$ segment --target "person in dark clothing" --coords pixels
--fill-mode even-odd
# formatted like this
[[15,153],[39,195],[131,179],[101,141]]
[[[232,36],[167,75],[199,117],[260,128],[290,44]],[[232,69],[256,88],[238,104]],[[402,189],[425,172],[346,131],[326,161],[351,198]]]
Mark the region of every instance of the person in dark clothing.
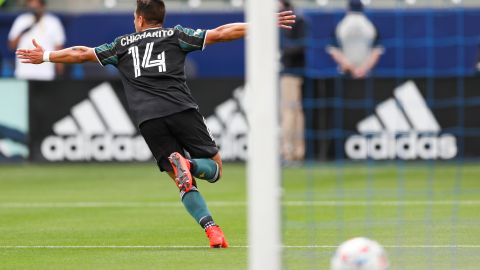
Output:
[[[302,104],[303,73],[303,69],[305,65],[305,48],[304,41],[306,30],[306,24],[304,19],[297,15],[296,22],[293,26],[292,30],[281,30],[281,61],[283,66],[283,70],[280,81],[281,93],[281,117],[282,139],[282,154],[284,161],[288,162],[303,161],[305,154],[304,127],[304,116]],[[279,0],[280,11],[295,9],[289,0]]]
[[477,59],[475,68],[477,75],[480,75],[480,44],[477,49]]

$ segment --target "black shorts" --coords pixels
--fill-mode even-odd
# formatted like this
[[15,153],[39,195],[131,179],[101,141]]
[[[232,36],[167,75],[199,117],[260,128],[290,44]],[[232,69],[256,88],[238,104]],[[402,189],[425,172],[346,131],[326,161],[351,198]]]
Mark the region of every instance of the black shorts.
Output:
[[140,126],[140,131],[156,160],[161,171],[173,171],[168,158],[173,152],[185,153],[187,151],[191,158],[211,158],[215,156],[219,150],[206,125],[203,117],[196,109],[191,109],[185,111],[164,117],[150,120],[143,122]]

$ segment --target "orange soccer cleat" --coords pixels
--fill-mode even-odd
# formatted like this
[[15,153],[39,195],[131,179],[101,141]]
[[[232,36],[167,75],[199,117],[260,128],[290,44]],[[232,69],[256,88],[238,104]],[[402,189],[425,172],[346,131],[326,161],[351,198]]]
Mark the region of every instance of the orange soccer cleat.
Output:
[[186,193],[192,189],[193,185],[193,179],[190,170],[189,162],[179,153],[175,152],[170,155],[169,160],[173,168],[175,176],[175,181],[178,188]]
[[228,244],[220,227],[216,225],[209,227],[205,230],[206,234],[209,239],[211,248],[228,248]]

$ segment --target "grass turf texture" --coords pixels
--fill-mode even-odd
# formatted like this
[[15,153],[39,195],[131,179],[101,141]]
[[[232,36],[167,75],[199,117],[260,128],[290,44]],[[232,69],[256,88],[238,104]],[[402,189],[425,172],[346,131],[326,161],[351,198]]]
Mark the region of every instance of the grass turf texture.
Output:
[[[206,198],[217,222],[221,225],[231,245],[236,247],[225,250],[214,250],[207,248],[208,243],[203,231],[183,209],[174,185],[151,165],[82,165],[36,166],[0,166],[0,269],[46,269],[230,269],[247,269],[245,169],[242,165],[225,165],[224,178],[217,184],[200,183],[200,189]],[[460,167],[441,163],[382,165],[377,164],[310,166],[284,170],[284,244],[289,247],[284,250],[285,269],[328,269],[329,259],[338,243],[355,236],[363,235],[371,237],[386,245],[392,261],[392,269],[477,269],[480,251],[480,168],[476,163]],[[82,246],[82,248],[31,248],[18,246]],[[113,248],[116,246],[136,246],[136,248]]]

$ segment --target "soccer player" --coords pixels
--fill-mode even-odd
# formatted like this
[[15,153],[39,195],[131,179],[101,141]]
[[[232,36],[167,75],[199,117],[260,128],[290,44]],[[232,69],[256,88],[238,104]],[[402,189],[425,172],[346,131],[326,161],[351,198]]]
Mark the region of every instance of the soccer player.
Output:
[[[161,171],[166,171],[179,188],[182,202],[187,210],[206,232],[211,247],[226,248],[228,244],[221,229],[215,223],[203,197],[198,190],[194,176],[214,184],[222,175],[222,161],[216,144],[212,138],[186,83],[184,68],[186,55],[190,52],[204,49],[206,45],[235,40],[242,38],[246,35],[248,25],[244,23],[227,24],[211,30],[185,28],[179,25],[172,28],[163,28],[165,13],[165,3],[161,0],[137,0],[137,7],[134,13],[134,21],[136,33],[125,35],[117,38],[111,43],[94,48],[79,46],[57,51],[46,51],[33,39],[34,49],[17,49],[17,56],[23,63],[40,64],[44,62],[67,63],[99,62],[103,65],[113,65],[119,70],[129,105],[140,131],[156,160]],[[278,27],[289,29],[295,22],[295,15],[290,10],[278,14]],[[181,154],[186,152],[190,155],[191,159],[187,159]]]

